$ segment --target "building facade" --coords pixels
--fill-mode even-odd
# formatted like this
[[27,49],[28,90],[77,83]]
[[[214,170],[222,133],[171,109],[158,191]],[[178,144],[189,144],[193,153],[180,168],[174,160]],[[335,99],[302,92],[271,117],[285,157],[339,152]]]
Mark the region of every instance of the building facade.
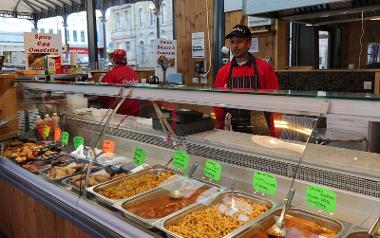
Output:
[[[0,18],[0,54],[5,55],[4,65],[5,67],[14,68],[21,68],[25,67],[24,40],[23,32],[30,32],[34,31],[33,24],[27,20],[8,18]],[[70,52],[74,53],[78,53],[78,60],[84,64],[88,62],[88,44],[86,16],[86,12],[80,12],[69,15],[67,21],[68,43],[70,47]],[[49,18],[40,20],[37,25],[39,33],[46,33],[61,34],[62,44],[63,47],[65,42],[64,35],[63,17],[58,16],[58,17]],[[98,46],[101,52],[104,44],[103,33],[102,35],[103,28],[103,24],[101,23],[100,12],[97,13]],[[14,25],[17,25],[17,29],[15,29]]]
[[[153,56],[153,51],[154,41],[157,37],[156,16],[154,12],[154,5],[150,0],[133,4],[126,4],[111,8],[110,15],[111,39],[110,50],[119,48],[124,49],[127,51],[128,64],[138,67],[154,67]],[[172,4],[172,0],[164,0],[161,5],[160,24],[160,38],[173,39],[173,25]]]

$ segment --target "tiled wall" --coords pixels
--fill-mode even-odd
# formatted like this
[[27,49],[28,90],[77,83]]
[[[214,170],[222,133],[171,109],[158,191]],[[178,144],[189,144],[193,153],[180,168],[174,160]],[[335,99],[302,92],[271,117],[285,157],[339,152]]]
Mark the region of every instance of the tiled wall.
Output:
[[[282,90],[294,90],[317,91],[351,92],[358,93],[374,93],[375,72],[355,71],[277,71],[281,91]],[[371,89],[364,89],[364,81],[369,81],[372,85]]]

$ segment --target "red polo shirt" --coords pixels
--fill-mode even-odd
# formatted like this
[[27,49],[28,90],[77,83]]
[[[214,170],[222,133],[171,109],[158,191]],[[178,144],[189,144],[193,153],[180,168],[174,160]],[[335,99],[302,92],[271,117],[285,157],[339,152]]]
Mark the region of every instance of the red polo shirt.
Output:
[[[238,89],[253,90],[253,77],[256,73],[253,66],[252,57],[246,63],[242,65],[238,65],[234,60],[228,63],[220,68],[217,74],[216,79],[214,86],[215,88],[224,89]],[[275,72],[270,64],[258,58],[255,58],[256,60],[257,69],[259,73],[258,88],[261,89],[275,90],[279,88],[278,79]],[[223,127],[225,112],[224,108],[218,107],[214,107],[214,111],[216,115],[216,128],[222,129]],[[271,135],[274,135],[274,131],[273,118],[271,114],[270,123],[269,127]],[[232,62],[234,62],[234,66],[231,75],[231,79],[229,83],[228,76],[229,72]]]
[[[131,68],[126,65],[116,65],[113,69],[106,74],[102,80],[102,82],[112,84],[130,84],[142,82],[139,77]],[[139,100],[133,99],[127,99],[122,105],[116,113],[125,114],[136,116],[140,113],[140,105]],[[108,108],[115,106],[115,99],[110,97],[102,97],[103,107]]]

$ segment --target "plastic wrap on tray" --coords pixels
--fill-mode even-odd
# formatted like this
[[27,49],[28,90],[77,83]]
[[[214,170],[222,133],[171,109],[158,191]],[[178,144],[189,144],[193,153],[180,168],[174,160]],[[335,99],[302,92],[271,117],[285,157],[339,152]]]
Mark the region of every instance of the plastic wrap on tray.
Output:
[[224,237],[231,233],[238,228],[248,222],[253,220],[267,211],[272,207],[265,203],[259,202],[246,195],[230,192],[219,195],[209,206],[202,205],[192,209],[184,214],[180,214],[175,217],[170,218],[164,222],[164,227],[169,231],[177,236],[184,237]]
[[89,147],[82,145],[80,145],[76,150],[70,153],[70,155],[74,157],[79,159],[88,160],[93,157],[95,160],[95,162],[106,166],[108,165],[112,165],[125,163],[131,161],[131,160],[126,158],[126,157],[115,155],[117,154],[109,153],[102,153],[102,151],[96,148],[94,150],[95,155],[89,155],[91,154],[89,151]]

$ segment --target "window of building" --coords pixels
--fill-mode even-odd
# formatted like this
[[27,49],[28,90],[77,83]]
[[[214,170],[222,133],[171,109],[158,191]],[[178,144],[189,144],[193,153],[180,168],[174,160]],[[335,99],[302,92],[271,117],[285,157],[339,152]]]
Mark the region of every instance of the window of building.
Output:
[[160,20],[162,25],[163,25],[167,24],[167,5],[164,1],[161,5],[160,12]]
[[120,13],[118,13],[120,12],[116,13],[115,18],[115,28],[116,32],[118,32],[122,29],[119,28],[121,28],[121,24]]
[[70,41],[70,31],[68,30],[66,30],[66,38],[69,43]]
[[380,42],[370,42],[368,45],[368,50],[367,48],[368,54],[368,60],[367,64],[372,66],[372,68],[379,68],[380,64]]
[[49,33],[53,34],[54,32],[54,30],[53,29],[49,29]]
[[85,42],[85,32],[83,31],[80,32],[81,42]]
[[143,10],[141,7],[138,11],[138,25],[139,27],[143,27]]
[[319,69],[326,69],[328,68],[329,48],[329,32],[327,31],[319,31]]
[[10,51],[3,51],[4,59],[4,63],[12,63],[12,52]]
[[130,41],[126,41],[125,44],[125,49],[126,51],[130,51],[131,46],[131,42]]
[[146,51],[144,41],[140,41],[139,45],[141,54],[140,55],[140,60],[141,64],[145,64],[146,60]]
[[62,35],[62,33],[60,29],[58,29],[57,34]]
[[40,31],[40,33],[45,33],[45,29],[43,28],[41,28]]
[[150,50],[153,55],[154,51],[154,39],[151,39],[150,42],[149,46],[151,50]]
[[[129,63],[135,65],[140,65],[143,67],[155,67],[155,62],[152,53],[156,36],[156,31],[157,17],[151,9],[153,5],[151,1],[130,1],[136,3],[130,3],[122,8],[109,8],[109,13],[105,15],[112,18],[107,19],[107,24],[111,22],[110,31],[106,30],[107,45],[110,51],[120,48],[127,50]],[[161,35],[160,37],[168,39],[173,39],[172,14],[173,9],[172,6],[173,0],[160,0],[162,2],[160,9],[160,15]],[[121,19],[119,28],[120,32],[116,31],[116,22],[117,16]],[[100,27],[99,26],[100,42],[103,42],[103,35]],[[78,32],[78,39],[80,42],[80,32]],[[124,34],[120,34],[122,30]],[[72,34],[72,29],[69,33]],[[86,42],[88,41],[86,35]]]
[[128,11],[125,11],[124,15],[125,21],[125,28],[124,29],[126,30],[130,28],[129,13]]
[[154,13],[154,10],[153,9],[149,9],[149,24],[151,27],[155,25],[156,23],[156,17]]
[[78,41],[77,36],[77,31],[75,30],[73,30],[73,41],[76,42]]

